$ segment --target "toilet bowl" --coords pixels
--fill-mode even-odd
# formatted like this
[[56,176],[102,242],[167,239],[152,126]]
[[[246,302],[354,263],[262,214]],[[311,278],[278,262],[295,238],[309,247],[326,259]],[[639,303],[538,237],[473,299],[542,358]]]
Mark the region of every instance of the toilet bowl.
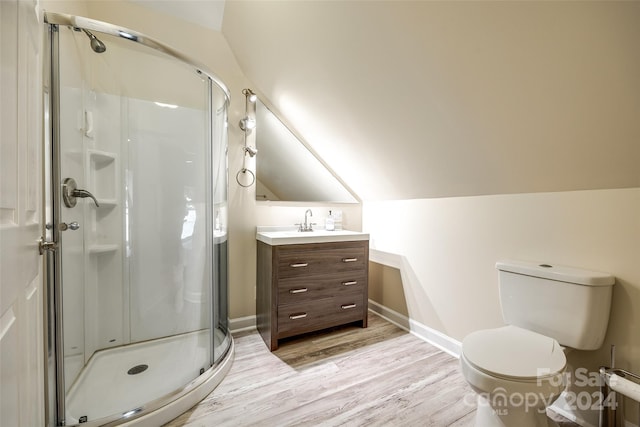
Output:
[[566,360],[562,347],[554,339],[514,326],[508,326],[500,328],[477,331],[464,338],[460,362],[463,375],[477,395],[476,427],[528,426],[545,427],[555,425],[546,417],[546,409],[560,394],[564,388],[564,375]]
[[608,274],[573,268],[518,261],[501,261],[496,264],[499,274],[500,303],[506,326],[472,332],[463,339],[460,363],[463,376],[477,394],[476,427],[545,427],[557,425],[546,416],[546,409],[560,395],[567,385],[564,380],[567,363],[564,346],[572,349],[591,350],[599,348],[604,340],[608,322],[614,277]]

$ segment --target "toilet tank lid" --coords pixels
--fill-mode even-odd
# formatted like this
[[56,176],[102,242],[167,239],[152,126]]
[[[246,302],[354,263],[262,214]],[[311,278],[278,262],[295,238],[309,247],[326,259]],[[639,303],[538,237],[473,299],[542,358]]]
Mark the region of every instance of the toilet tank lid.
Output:
[[503,260],[496,263],[496,269],[502,271],[565,282],[589,286],[612,286],[615,282],[615,277],[608,273],[592,271],[583,269],[546,263],[540,262],[540,263],[510,260]]

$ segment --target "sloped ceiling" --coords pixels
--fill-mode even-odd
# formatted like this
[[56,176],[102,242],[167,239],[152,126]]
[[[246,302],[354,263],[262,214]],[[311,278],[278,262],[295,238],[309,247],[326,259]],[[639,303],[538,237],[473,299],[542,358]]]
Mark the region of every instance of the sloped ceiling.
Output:
[[130,1],[144,7],[152,9],[202,26],[217,31],[221,31],[225,4],[225,0],[130,0]]
[[640,2],[328,1],[230,1],[226,3],[222,30],[247,77],[278,112],[363,200],[397,199],[631,187],[640,185]]

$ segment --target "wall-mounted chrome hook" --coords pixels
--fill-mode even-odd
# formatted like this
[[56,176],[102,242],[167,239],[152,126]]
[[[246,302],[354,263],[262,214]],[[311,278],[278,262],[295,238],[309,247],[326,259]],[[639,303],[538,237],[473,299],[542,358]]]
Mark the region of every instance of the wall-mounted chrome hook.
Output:
[[[256,147],[252,147],[248,145],[248,135],[256,126],[256,107],[257,95],[250,89],[245,89],[241,92],[245,95],[245,108],[246,114],[244,118],[240,120],[239,125],[240,129],[244,131],[244,145],[243,150],[244,152],[242,169],[236,174],[236,180],[239,185],[246,188],[252,186],[255,182],[255,174],[251,170],[247,168],[246,161],[246,157],[248,154],[251,159],[256,155],[258,151]],[[248,174],[251,175],[251,182],[247,184],[243,184],[239,178],[241,174],[244,175]]]
[[257,153],[259,151],[255,148],[250,146],[245,146],[243,149],[245,153],[246,154],[244,155],[249,154],[250,157],[254,157]]
[[97,200],[89,191],[77,188],[77,182],[72,178],[65,178],[63,182],[62,191],[63,201],[66,207],[71,208],[75,207],[77,203],[77,198],[90,198],[95,202],[96,208],[100,206]]

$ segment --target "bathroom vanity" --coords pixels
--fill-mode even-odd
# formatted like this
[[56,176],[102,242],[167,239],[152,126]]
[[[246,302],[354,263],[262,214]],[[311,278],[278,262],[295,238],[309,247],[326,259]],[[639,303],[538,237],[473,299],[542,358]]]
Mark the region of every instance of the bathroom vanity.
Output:
[[271,351],[278,349],[278,340],[305,333],[354,322],[367,327],[369,235],[365,233],[345,231],[315,231],[308,233],[293,231],[262,232],[258,229],[257,238],[257,290],[256,301],[257,329]]

